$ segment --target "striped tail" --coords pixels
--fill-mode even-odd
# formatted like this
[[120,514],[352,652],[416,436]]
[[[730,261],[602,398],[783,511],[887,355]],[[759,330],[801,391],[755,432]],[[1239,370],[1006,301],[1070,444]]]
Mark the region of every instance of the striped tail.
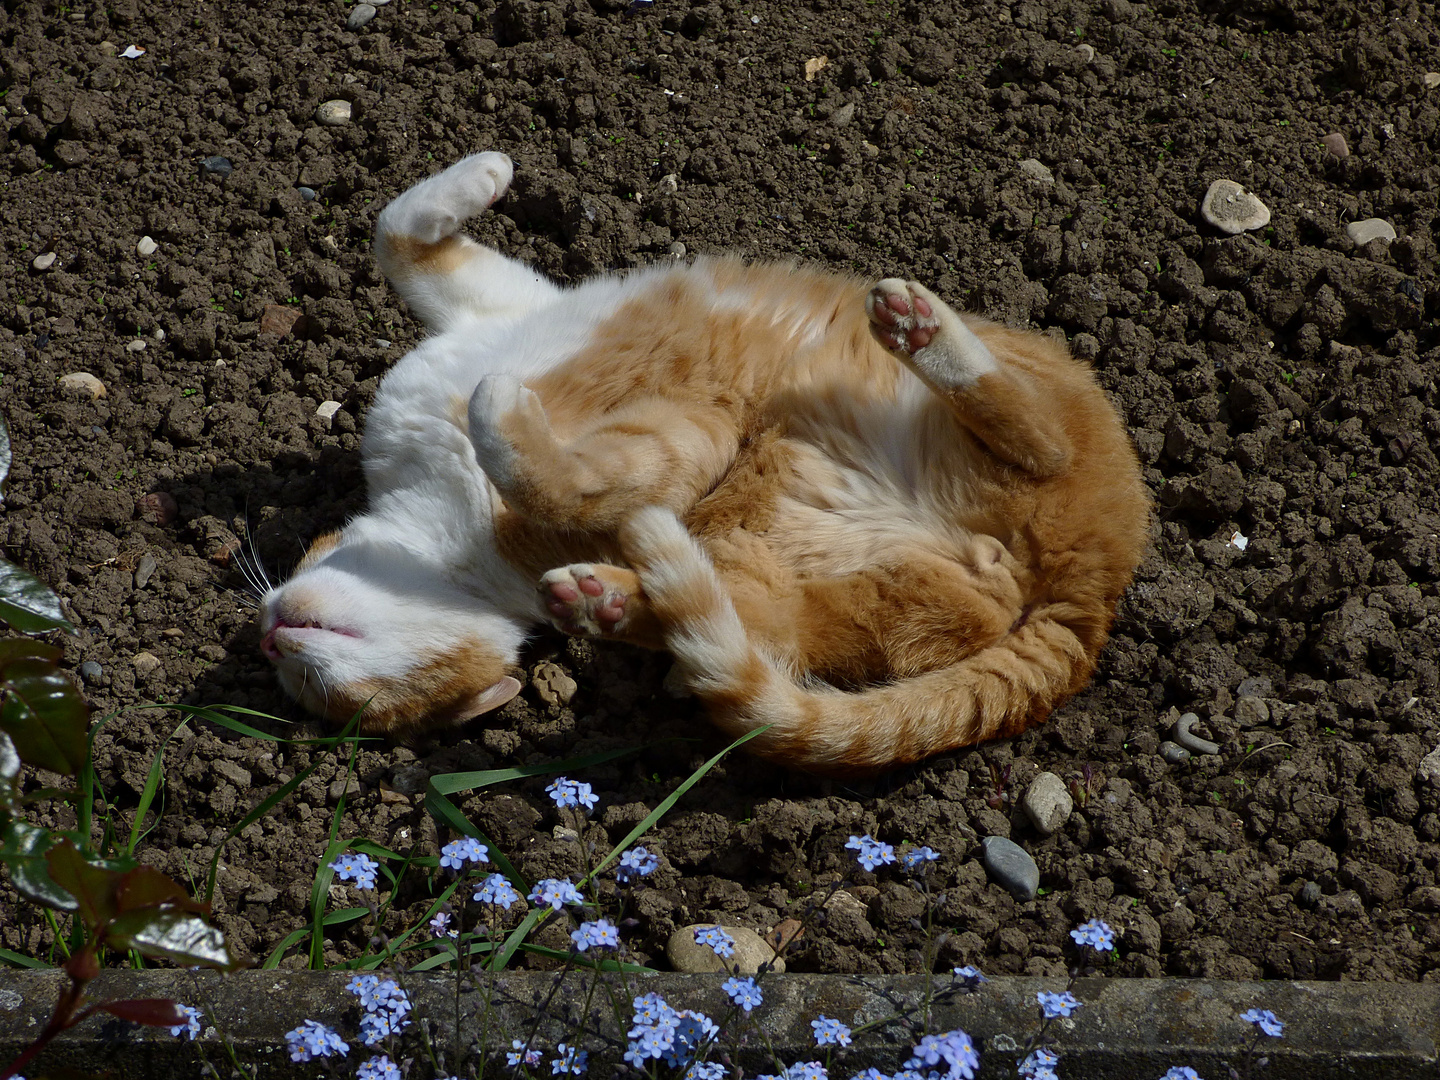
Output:
[[631,518],[620,535],[623,547],[662,626],[685,686],[705,703],[714,723],[734,736],[770,724],[746,749],[784,764],[835,775],[868,774],[991,738],[1013,735],[1040,721],[1087,681],[1095,660],[1074,631],[1039,612],[998,643],[972,654],[949,667],[852,693],[819,683],[805,684],[752,642],[707,554],[668,510],[648,507]]

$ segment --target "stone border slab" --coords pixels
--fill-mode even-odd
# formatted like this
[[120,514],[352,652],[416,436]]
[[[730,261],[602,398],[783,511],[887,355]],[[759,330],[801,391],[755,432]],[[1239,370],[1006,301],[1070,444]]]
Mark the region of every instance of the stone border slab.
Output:
[[[1283,1039],[1263,1041],[1271,1062],[1259,1080],[1432,1080],[1440,1075],[1440,984],[1246,982],[1093,978],[1080,981],[1074,991],[1084,1004],[1074,1017],[1053,1027],[1063,1080],[1154,1080],[1172,1065],[1191,1065],[1207,1080],[1225,1080],[1227,1061],[1240,1065],[1240,1050],[1251,1029],[1237,1015],[1250,1007],[1270,1008],[1287,1024]],[[295,1080],[316,1075],[316,1066],[294,1066],[282,1049],[284,1033],[308,1018],[335,1026],[352,1043],[345,1073],[370,1054],[353,1036],[359,1018],[354,998],[343,990],[348,972],[247,971],[225,978],[203,971],[107,971],[92,984],[92,998],[170,997],[208,1009],[242,1060],[257,1063],[261,1080]],[[556,1018],[542,1025],[535,1044],[551,1048],[567,1031],[559,1018],[588,1012],[594,1025],[611,1015],[610,996],[602,989],[587,1000],[588,976],[574,971],[560,984],[554,974],[521,972],[498,976],[489,994],[463,985],[457,998],[454,976],[430,974],[403,976],[419,1017],[435,1022],[437,1046],[451,1046],[457,1007],[464,1040],[474,1042],[487,1029],[510,1038],[527,1034],[538,1001]],[[870,978],[773,974],[762,982],[765,1004],[754,1013],[785,1063],[820,1058],[808,1022],[823,1012],[854,1027],[922,1004],[926,981],[918,977]],[[96,1016],[56,1040],[26,1074],[36,1078],[63,1066],[126,1080],[161,1080],[196,1076],[200,1053],[229,1075],[220,1031],[211,1023],[194,1045],[158,1029],[138,1029]],[[981,1078],[1012,1076],[1017,1047],[1035,1027],[1037,991],[1064,989],[1055,979],[994,978],[973,995],[944,995],[932,1003],[932,1032],[963,1027],[982,1050]],[[0,1061],[9,1061],[41,1031],[63,978],[58,972],[0,972]],[[727,1009],[717,976],[609,976],[627,1013],[630,993],[658,992],[675,1008],[697,1008],[716,1018]],[[860,1036],[831,1073],[842,1080],[870,1064],[888,1073],[902,1066],[911,1040],[894,1024]],[[612,1039],[590,1035],[591,1077],[612,1077],[624,1048],[607,1022]],[[774,1069],[753,1034],[733,1057],[749,1076]],[[418,1060],[409,1080],[430,1080],[429,1065]]]

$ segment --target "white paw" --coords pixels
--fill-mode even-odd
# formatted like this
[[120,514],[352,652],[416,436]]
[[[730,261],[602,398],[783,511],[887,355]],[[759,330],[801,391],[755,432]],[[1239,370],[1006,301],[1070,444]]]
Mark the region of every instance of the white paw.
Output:
[[940,326],[937,313],[927,297],[918,294],[911,284],[897,278],[886,278],[877,283],[867,295],[866,306],[875,336],[890,349],[909,356],[930,344]]
[[475,451],[477,462],[494,484],[503,490],[515,480],[517,453],[502,431],[502,423],[506,417],[532,400],[538,408],[538,398],[515,377],[503,374],[491,374],[481,379],[471,397],[468,408],[469,436]]
[[464,205],[455,208],[462,218],[467,218],[491,206],[505,194],[513,178],[514,168],[512,160],[505,154],[497,152],[484,152],[462,159],[442,174],[447,180],[453,179],[455,188],[470,193]]
[[986,346],[965,324],[963,319],[946,304],[918,282],[889,277],[877,283],[866,297],[872,332],[880,342],[937,390],[956,390],[971,387],[980,377],[998,370],[998,364]]
[[434,244],[456,233],[464,221],[486,210],[506,192],[513,176],[513,164],[506,155],[494,151],[469,156],[438,174],[412,187],[395,199],[383,210],[377,223],[377,231],[382,235],[410,237],[423,243]]
[[539,583],[540,599],[553,625],[563,633],[582,636],[601,636],[614,633],[624,619],[627,594],[601,581],[590,564],[574,564],[550,570],[542,576]]

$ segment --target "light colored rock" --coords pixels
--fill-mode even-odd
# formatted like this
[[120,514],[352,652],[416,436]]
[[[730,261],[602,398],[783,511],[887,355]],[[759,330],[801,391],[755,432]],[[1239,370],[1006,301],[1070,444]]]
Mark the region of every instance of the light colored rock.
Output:
[[829,121],[837,127],[843,127],[852,122],[857,108],[853,102],[844,104],[832,114]]
[[1385,219],[1372,218],[1349,223],[1346,228],[1347,238],[1358,248],[1373,240],[1378,239],[1388,242],[1395,240],[1397,235],[1395,230]]
[[1022,798],[1022,808],[1041,835],[1050,836],[1061,829],[1073,811],[1073,799],[1064,781],[1052,772],[1041,772],[1028,786]]
[[155,558],[147,553],[140,560],[134,573],[134,585],[136,589],[143,589],[157,568],[157,562]]
[[541,699],[550,705],[567,705],[573,698],[578,689],[577,682],[556,664],[547,662],[538,665],[532,677],[532,683]]
[[1262,228],[1270,222],[1270,211],[1258,198],[1233,181],[1221,179],[1213,182],[1207,190],[1201,204],[1201,213],[1207,222],[1224,232],[1234,235],[1249,230]]
[[377,15],[377,9],[372,3],[362,3],[356,5],[352,10],[347,20],[346,25],[347,30],[356,31],[362,28],[372,20]]
[[1259,696],[1243,695],[1238,698],[1232,710],[1233,716],[1237,723],[1245,729],[1269,722],[1270,718],[1270,711],[1268,706]]
[[1004,887],[1019,901],[1026,902],[1035,899],[1039,888],[1040,872],[1032,857],[1019,846],[1009,839],[997,836],[988,836],[982,841],[983,863],[991,878]]
[[335,414],[341,407],[341,403],[332,400],[328,400],[321,403],[316,410],[316,416],[327,421],[331,420]]
[[1424,84],[1427,89],[1433,89],[1440,86],[1440,72],[1431,71],[1425,73],[1423,77]]
[[334,99],[321,103],[315,110],[315,118],[319,123],[329,126],[342,126],[350,122],[352,115],[352,106],[350,102],[342,99]]
[[1336,132],[1325,134],[1321,139],[1322,144],[1329,153],[1340,160],[1349,156],[1348,146],[1342,133]]
[[155,253],[158,249],[158,244],[154,239],[145,234],[137,243],[136,248],[137,254],[143,257],[147,257]]
[[1160,756],[1167,762],[1173,765],[1179,765],[1189,760],[1192,756],[1190,751],[1172,741],[1167,740],[1161,742],[1158,749]]
[[678,191],[679,181],[678,174],[672,173],[666,175],[661,178],[658,184],[658,191],[662,194],[674,193]]
[[685,257],[687,253],[686,245],[682,242],[677,241],[667,245],[667,253],[672,257],[676,259],[681,259]]
[[142,651],[134,656],[132,663],[137,677],[144,679],[161,667],[161,661],[151,653]]
[[730,926],[721,926],[734,940],[734,955],[723,960],[708,946],[697,943],[694,936],[696,930],[714,926],[716,923],[699,923],[677,929],[667,941],[666,954],[674,970],[687,973],[736,972],[743,975],[754,975],[764,963],[771,962],[773,971],[784,972],[784,963],[776,958],[774,950],[753,930]]
[[1026,158],[1019,163],[1019,169],[1023,175],[1034,181],[1042,183],[1054,183],[1054,177],[1052,171],[1036,158]]
[[1093,61],[1096,55],[1093,46],[1087,43],[1080,43],[1075,47],[1075,51],[1081,55],[1087,62]]
[[82,392],[94,399],[105,397],[107,393],[106,387],[99,378],[88,372],[73,372],[61,377],[59,381],[60,386],[67,391]]
[[46,271],[55,263],[57,256],[55,252],[48,252],[38,256],[33,259],[31,264],[33,269],[37,271]]
[[125,347],[128,352],[135,353],[143,352],[147,347],[147,343],[141,339],[134,339],[127,343]]
[[1440,785],[1440,745],[1435,750],[1424,756],[1417,765],[1416,775],[1418,779]]

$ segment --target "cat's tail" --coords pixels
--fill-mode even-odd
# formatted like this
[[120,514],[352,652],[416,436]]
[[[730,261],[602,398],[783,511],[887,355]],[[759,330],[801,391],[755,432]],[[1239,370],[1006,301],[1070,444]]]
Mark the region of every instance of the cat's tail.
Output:
[[377,219],[374,252],[382,271],[420,319],[434,332],[445,331],[466,315],[490,316],[514,311],[519,314],[556,292],[556,287],[524,264],[507,258],[460,233],[463,222],[483,212],[504,195],[514,174],[511,159],[499,152],[473,154],[406,190],[386,206]]
[[770,724],[746,749],[788,765],[836,775],[868,774],[991,738],[1013,735],[1044,719],[1048,713],[1085,684],[1095,661],[1079,635],[1060,619],[1038,611],[998,643],[939,670],[854,692],[800,681],[752,642],[707,554],[668,510],[649,508],[634,515],[622,530],[622,545],[661,624],[684,685],[705,703],[713,721],[733,736]]

